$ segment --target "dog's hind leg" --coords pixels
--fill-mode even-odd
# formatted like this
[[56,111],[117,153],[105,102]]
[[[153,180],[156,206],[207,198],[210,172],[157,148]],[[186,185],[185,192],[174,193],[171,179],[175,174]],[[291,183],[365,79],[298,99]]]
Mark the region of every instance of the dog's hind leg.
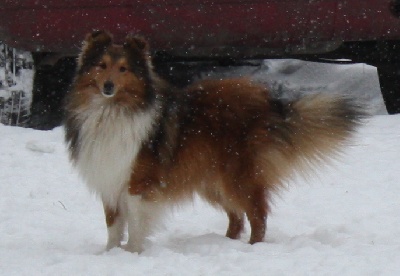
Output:
[[246,212],[247,217],[250,223],[251,229],[251,234],[250,238],[249,243],[252,244],[263,241],[265,235],[268,210],[268,206],[266,197],[264,187],[259,187],[252,192],[252,194],[247,197]]
[[[197,191],[200,196],[207,201],[212,205],[218,208],[222,207],[228,215],[229,225],[226,233],[226,237],[233,239],[239,239],[241,234],[244,229],[244,212],[241,210],[236,208],[230,204],[224,201],[222,195],[217,192],[211,189],[205,189]],[[228,191],[231,196],[234,196]],[[231,182],[226,182],[229,183]]]
[[237,212],[227,211],[227,213],[229,220],[229,225],[226,233],[226,237],[233,239],[239,239],[242,232],[244,228],[244,213],[238,214]]

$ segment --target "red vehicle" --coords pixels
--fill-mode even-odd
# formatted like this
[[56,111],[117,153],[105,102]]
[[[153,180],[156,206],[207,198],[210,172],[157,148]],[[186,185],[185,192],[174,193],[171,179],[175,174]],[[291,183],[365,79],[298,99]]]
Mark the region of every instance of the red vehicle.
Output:
[[27,0],[23,1],[7,0],[0,0],[0,40],[11,47],[31,52],[36,66],[34,104],[45,97],[58,98],[49,89],[53,84],[41,83],[42,79],[67,85],[73,73],[74,61],[73,57],[77,55],[84,35],[95,29],[105,29],[113,33],[116,40],[121,40],[130,32],[141,34],[149,40],[155,55],[154,62],[162,68],[162,64],[185,61],[231,63],[251,59],[280,58],[294,58],[324,62],[362,62],[377,66],[384,100],[389,113],[400,113],[400,51],[400,0],[261,0],[166,0],[162,1],[150,0],[94,0],[82,1],[60,0]]

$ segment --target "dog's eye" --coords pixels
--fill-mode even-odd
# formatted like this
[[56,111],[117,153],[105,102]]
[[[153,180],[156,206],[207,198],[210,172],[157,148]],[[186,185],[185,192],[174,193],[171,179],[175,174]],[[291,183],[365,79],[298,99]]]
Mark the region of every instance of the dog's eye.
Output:
[[101,69],[106,69],[107,67],[107,65],[103,62],[102,62],[98,64],[98,67]]
[[120,72],[124,72],[127,71],[127,68],[123,66],[122,66],[119,68]]

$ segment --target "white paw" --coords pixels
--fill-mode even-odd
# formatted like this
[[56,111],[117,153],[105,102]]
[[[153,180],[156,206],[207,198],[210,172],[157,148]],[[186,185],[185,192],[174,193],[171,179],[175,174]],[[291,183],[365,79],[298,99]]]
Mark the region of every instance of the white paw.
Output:
[[108,242],[106,247],[106,251],[109,251],[114,248],[121,247],[121,243],[119,242]]
[[133,253],[137,253],[139,254],[143,252],[144,250],[143,246],[133,245],[135,244],[128,244],[130,243],[127,244],[122,246],[123,249],[129,252]]

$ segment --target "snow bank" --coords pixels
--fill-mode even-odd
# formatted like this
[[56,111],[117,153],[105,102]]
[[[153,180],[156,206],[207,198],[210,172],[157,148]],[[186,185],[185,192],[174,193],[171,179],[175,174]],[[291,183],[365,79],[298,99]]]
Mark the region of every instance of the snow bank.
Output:
[[349,95],[357,98],[369,106],[369,109],[372,114],[387,114],[380,92],[379,80],[376,67],[364,64],[345,64],[341,65],[335,64],[309,62],[298,60],[265,60],[260,66],[228,67],[218,67],[211,71],[203,74],[201,78],[222,78],[236,76],[249,76],[253,79],[269,86],[276,97],[292,99],[298,97],[303,94],[316,93],[324,93],[344,95]]

